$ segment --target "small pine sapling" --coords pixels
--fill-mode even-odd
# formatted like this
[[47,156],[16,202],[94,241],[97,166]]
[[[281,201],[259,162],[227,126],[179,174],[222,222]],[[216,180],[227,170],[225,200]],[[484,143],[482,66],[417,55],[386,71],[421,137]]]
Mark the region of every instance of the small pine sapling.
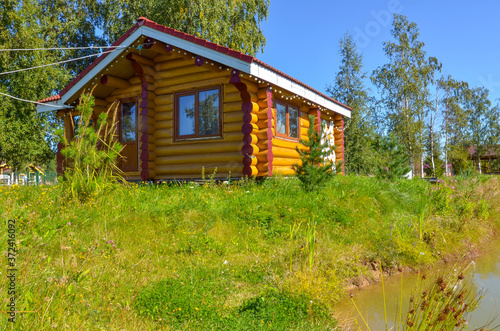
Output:
[[296,149],[300,156],[301,162],[300,164],[294,164],[292,167],[301,183],[303,189],[308,192],[314,191],[322,187],[325,181],[332,177],[334,174],[334,164],[326,158],[330,148],[327,141],[321,143],[321,134],[315,130],[314,121],[314,116],[309,116],[310,124],[308,131],[308,140],[300,140],[300,143],[306,148],[300,149],[297,146]]

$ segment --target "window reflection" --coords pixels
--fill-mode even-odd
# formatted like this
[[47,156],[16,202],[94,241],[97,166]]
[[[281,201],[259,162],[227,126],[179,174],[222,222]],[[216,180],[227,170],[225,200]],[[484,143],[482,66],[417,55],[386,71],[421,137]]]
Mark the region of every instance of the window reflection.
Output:
[[179,135],[193,135],[195,132],[195,95],[188,95],[179,97],[178,101],[179,105],[179,116],[178,120],[179,128]]
[[286,134],[286,106],[278,103],[276,104],[277,112],[277,133]]
[[131,102],[129,103],[123,103],[121,109],[122,112],[121,117],[121,142],[132,142],[136,141],[136,102]]
[[199,100],[198,123],[198,135],[213,135],[219,133],[219,95],[218,90],[210,90],[208,91],[203,91],[199,92]]
[[289,135],[290,137],[299,138],[299,130],[298,113],[298,109],[291,107],[289,107]]

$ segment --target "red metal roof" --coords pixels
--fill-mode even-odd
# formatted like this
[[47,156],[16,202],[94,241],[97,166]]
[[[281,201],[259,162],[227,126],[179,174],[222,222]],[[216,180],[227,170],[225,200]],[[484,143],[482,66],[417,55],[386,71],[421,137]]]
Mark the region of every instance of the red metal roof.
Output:
[[[343,104],[336,100],[316,90],[296,79],[261,61],[256,58],[234,50],[197,37],[159,24],[144,17],[140,17],[135,25],[117,40],[112,46],[118,46],[137,29],[143,25],[151,28],[194,43],[201,46],[209,48],[223,54],[225,54],[248,63],[256,63],[298,84],[339,105],[348,109],[353,109],[348,106]],[[100,56],[75,78],[57,95],[38,101],[41,102],[48,102],[58,100],[77,83],[93,68],[111,53],[106,53]]]

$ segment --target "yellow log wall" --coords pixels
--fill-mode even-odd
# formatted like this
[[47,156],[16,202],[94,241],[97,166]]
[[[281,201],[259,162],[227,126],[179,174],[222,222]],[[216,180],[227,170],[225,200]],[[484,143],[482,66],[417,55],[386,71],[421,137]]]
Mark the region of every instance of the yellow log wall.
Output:
[[[214,66],[209,65],[195,66],[195,59],[182,57],[178,55],[161,55],[154,58],[156,73],[154,77],[154,88],[156,93],[154,103],[155,170],[157,179],[175,179],[200,178],[203,167],[207,178],[217,167],[216,178],[226,178],[230,172],[232,177],[242,177],[242,158],[241,149],[243,145],[243,136],[241,131],[243,122],[243,114],[241,110],[241,99],[236,98],[234,94],[236,90],[233,85],[229,84],[230,76],[230,71],[224,70],[214,70]],[[174,93],[179,92],[221,86],[223,134],[221,138],[214,138],[193,140],[174,141]]]

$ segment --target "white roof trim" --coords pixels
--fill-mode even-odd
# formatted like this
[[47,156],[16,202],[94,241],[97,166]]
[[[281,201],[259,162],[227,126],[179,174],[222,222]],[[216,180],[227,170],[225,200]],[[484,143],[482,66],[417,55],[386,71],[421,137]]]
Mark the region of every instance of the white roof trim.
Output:
[[307,88],[261,65],[255,62],[251,64],[250,70],[251,68],[250,74],[265,81],[291,92],[312,102],[349,118],[351,117],[351,111],[343,107]]
[[209,59],[231,67],[240,71],[248,73],[250,72],[250,63],[216,51],[214,50],[197,44],[154,29],[143,25],[143,34],[146,36],[184,50],[201,56],[207,59]]
[[[351,117],[351,112],[347,109],[339,105],[309,89],[255,62],[250,63],[183,39],[154,29],[146,26],[141,26],[123,41],[119,46],[130,46],[143,35],[154,39],[195,54],[202,56],[207,59],[218,62],[247,74],[254,76],[308,100],[318,105],[333,111],[347,117]],[[55,102],[47,103],[47,105],[64,105],[66,101],[82,88],[101,71],[114,61],[119,54],[121,54],[121,50],[117,49],[110,53],[64,94],[61,99]],[[45,105],[37,105],[37,112],[45,112],[53,110],[55,108]]]

